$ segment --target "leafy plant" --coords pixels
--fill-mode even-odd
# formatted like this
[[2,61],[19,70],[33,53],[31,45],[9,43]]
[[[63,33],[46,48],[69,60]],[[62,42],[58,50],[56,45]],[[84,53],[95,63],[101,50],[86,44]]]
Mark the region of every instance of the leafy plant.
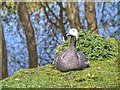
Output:
[[[89,32],[83,32],[82,29],[79,33],[79,36],[76,44],[76,48],[78,51],[82,51],[87,57],[89,60],[101,60],[110,58],[118,56],[117,55],[117,41],[115,39],[111,38],[107,38],[100,36],[99,36],[96,34],[92,34]],[[69,44],[69,40],[65,41],[63,41],[63,44],[57,47],[59,48],[56,50],[57,57],[60,53],[61,52],[67,49]]]

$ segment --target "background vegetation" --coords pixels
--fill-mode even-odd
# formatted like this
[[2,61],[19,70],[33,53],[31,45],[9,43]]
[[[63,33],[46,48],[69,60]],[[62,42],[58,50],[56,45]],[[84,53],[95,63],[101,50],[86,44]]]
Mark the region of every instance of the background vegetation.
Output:
[[[38,72],[39,73],[41,72],[42,68],[46,70],[49,68],[53,69],[53,73],[59,72],[57,78],[55,78],[59,80],[57,84],[62,82],[58,79],[60,79],[59,75],[64,78],[64,74],[70,76],[67,74],[73,73],[70,75],[77,75],[77,72],[83,72],[79,75],[87,74],[91,76],[88,72],[94,70],[93,76],[98,77],[94,81],[91,77],[89,83],[89,78],[85,76],[84,78],[88,86],[85,87],[93,87],[92,81],[95,85],[95,87],[115,87],[117,86],[116,82],[120,82],[117,79],[116,64],[117,64],[116,60],[117,56],[119,60],[119,51],[118,45],[120,45],[117,40],[120,40],[119,19],[119,14],[120,16],[119,9],[119,2],[62,2],[32,2],[34,3],[28,2],[13,2],[15,1],[9,2],[9,0],[5,2],[0,2],[0,36],[1,40],[0,49],[0,55],[3,57],[0,57],[0,79],[4,80],[0,82],[4,83],[3,87],[7,87],[13,83],[18,85],[14,85],[17,87],[23,83],[20,82],[26,82],[27,86],[29,86],[30,79],[29,78],[24,81],[20,81],[18,84],[14,79],[14,75],[12,77],[11,75],[17,71],[21,69],[29,69],[34,71],[34,69],[29,68],[35,68],[35,70],[40,66],[43,66],[47,64],[51,64],[55,58],[61,51],[66,49],[69,41],[66,34],[70,28],[74,27],[78,29],[79,33],[79,38],[76,46],[77,50],[79,50],[85,53],[91,62],[91,67],[84,71],[76,71],[76,72],[72,71],[64,73],[61,73],[54,68],[50,65],[40,68]],[[65,86],[61,83],[59,87],[73,87],[70,85],[74,85],[74,87],[77,87],[77,83],[73,82],[78,78],[81,78],[80,83],[82,78],[78,75],[70,81],[75,83],[75,85],[72,83],[68,84],[67,82],[63,80]],[[49,81],[50,77],[46,77],[45,85],[48,81],[48,87],[54,87],[50,85],[54,82],[53,77],[51,84]],[[99,62],[101,66],[100,73],[103,69],[103,77],[98,73],[97,66]],[[102,84],[99,83],[100,78],[104,79]],[[40,87],[45,87],[41,81]],[[40,74],[39,79],[44,76]],[[11,78],[3,79],[9,76],[11,76]],[[20,77],[19,76],[19,73],[14,74]],[[78,84],[81,85],[83,85],[84,82]],[[23,74],[20,74],[22,76],[27,76]],[[38,86],[33,85],[34,88]],[[25,72],[23,70],[19,72]],[[46,74],[48,73],[43,70]],[[35,81],[36,83],[39,81]],[[108,84],[106,84],[107,80]],[[99,75],[100,77],[96,76]],[[107,86],[102,85],[104,84]],[[56,51],[57,48],[57,53]]]

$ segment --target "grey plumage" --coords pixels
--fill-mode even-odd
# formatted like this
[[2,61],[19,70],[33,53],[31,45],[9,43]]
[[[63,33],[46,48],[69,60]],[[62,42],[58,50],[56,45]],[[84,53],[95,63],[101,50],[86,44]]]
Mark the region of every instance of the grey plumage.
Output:
[[56,59],[56,65],[55,65],[57,69],[59,69],[61,71],[66,71],[79,69],[83,69],[89,66],[89,64],[88,60],[85,55],[81,52],[76,50],[75,48],[76,42],[76,37],[70,34],[69,34],[71,37],[70,44],[68,50],[64,51],[61,53],[60,54]]

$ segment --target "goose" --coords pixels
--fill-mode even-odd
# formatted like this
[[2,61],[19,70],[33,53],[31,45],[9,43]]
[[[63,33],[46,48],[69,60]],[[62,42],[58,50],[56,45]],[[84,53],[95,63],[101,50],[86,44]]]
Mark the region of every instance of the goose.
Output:
[[76,47],[76,41],[78,38],[78,30],[76,28],[72,28],[68,31],[70,32],[66,35],[70,37],[71,37],[70,40],[70,44],[67,50],[64,51],[60,53],[60,54],[56,59],[55,67],[59,70],[62,71],[77,70],[79,70],[89,67],[89,62],[86,56],[81,52],[76,50],[75,45]]

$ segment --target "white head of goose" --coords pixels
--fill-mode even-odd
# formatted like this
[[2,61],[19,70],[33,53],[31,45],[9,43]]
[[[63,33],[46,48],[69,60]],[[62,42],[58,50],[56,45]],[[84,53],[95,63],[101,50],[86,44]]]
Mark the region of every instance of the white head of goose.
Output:
[[60,54],[56,59],[56,65],[55,65],[57,69],[61,70],[59,71],[64,71],[75,70],[87,68],[89,65],[88,59],[86,57],[82,52],[78,51],[75,49],[76,41],[78,38],[78,33],[77,29],[73,28],[71,29],[70,29],[68,34],[67,35],[71,37],[70,42],[70,46],[69,44],[68,50],[61,52]]

